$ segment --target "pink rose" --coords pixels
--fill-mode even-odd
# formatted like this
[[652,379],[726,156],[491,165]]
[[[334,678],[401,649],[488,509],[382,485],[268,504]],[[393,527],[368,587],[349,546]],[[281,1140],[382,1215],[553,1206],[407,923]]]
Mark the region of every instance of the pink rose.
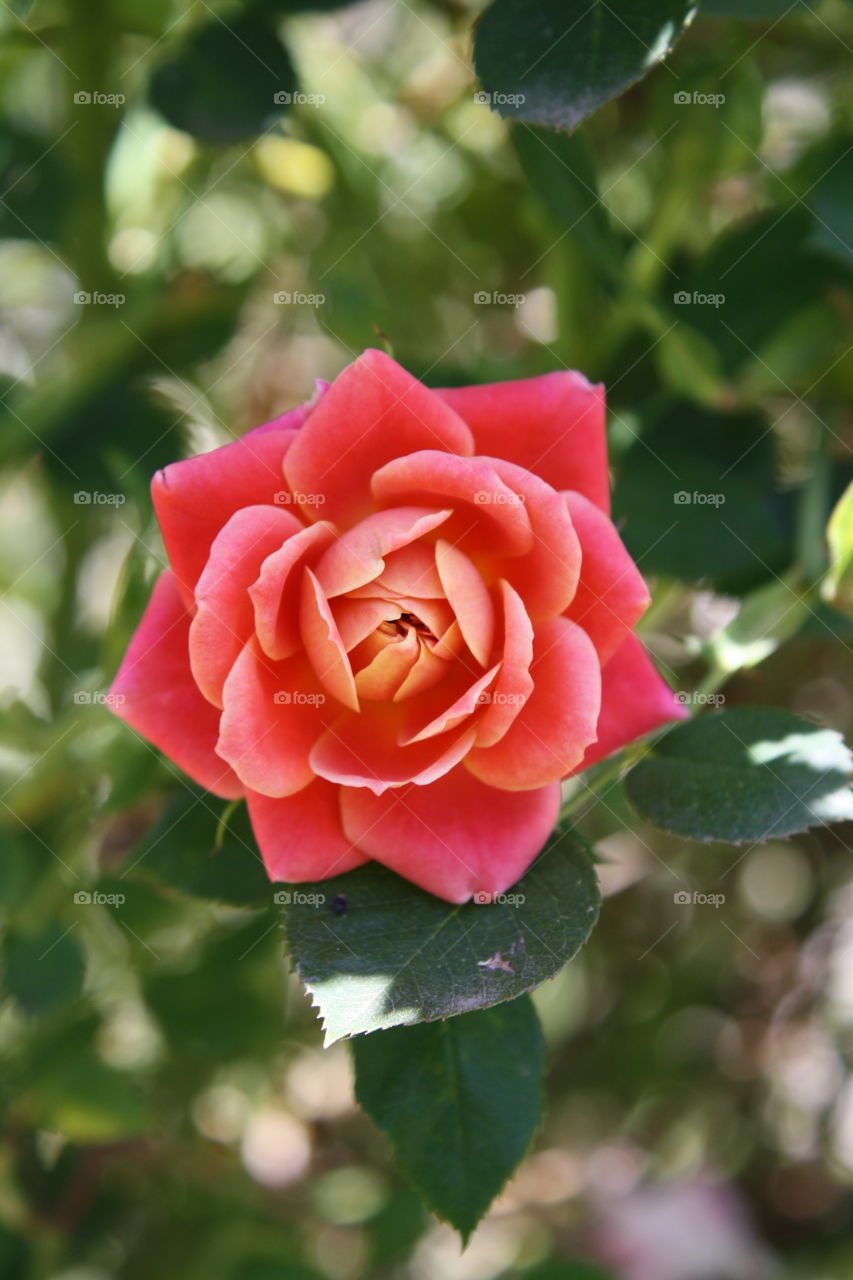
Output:
[[431,392],[382,352],[368,351],[309,403],[211,453],[172,464],[153,478],[152,495],[171,568],[162,573],[113,685],[116,713],[207,789],[224,798],[244,796],[270,879],[301,882],[339,874],[372,858],[445,900],[462,903],[476,893],[502,893],[520,877],[542,847],[558,816],[561,780],[683,712],[631,630],[648,604],[648,590],[610,520],[603,388],[570,371],[509,383]]

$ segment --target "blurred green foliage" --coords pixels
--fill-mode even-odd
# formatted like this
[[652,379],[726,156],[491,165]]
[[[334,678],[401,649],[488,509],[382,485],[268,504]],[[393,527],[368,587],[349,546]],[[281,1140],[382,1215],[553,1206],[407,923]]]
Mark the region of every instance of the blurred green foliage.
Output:
[[[668,62],[569,136],[503,121],[475,99],[468,0],[183,5],[169,0],[18,0],[0,8],[0,480],[3,673],[0,1072],[0,1275],[5,1280],[356,1280],[370,1276],[563,1279],[637,1275],[636,1216],[669,1242],[649,1273],[659,1280],[700,1276],[843,1280],[852,1273],[853,1087],[850,853],[843,828],[736,850],[690,845],[636,824],[616,783],[579,802],[578,816],[600,850],[607,899],[601,925],[583,955],[535,997],[551,1050],[549,1118],[531,1156],[462,1259],[453,1234],[426,1218],[373,1127],[354,1110],[346,1047],[322,1053],[314,1012],[284,967],[276,908],[240,823],[109,716],[103,694],[162,560],[146,492],[150,474],[167,460],[218,443],[302,400],[364,347],[388,339],[398,359],[433,385],[525,376],[569,365],[608,383],[616,513],[655,594],[644,632],[673,683],[694,698],[786,707],[848,733],[853,722],[851,623],[821,598],[826,519],[851,478],[851,8],[846,3],[707,5]],[[726,896],[723,907],[678,902],[693,890]],[[723,502],[676,501],[679,492],[722,495]],[[251,36],[227,50],[228,29]]]

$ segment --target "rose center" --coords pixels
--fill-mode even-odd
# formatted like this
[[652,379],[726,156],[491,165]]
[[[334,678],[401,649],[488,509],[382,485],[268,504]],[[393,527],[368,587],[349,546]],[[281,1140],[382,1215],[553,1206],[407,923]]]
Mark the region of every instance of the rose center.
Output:
[[380,624],[377,629],[381,634],[393,637],[406,637],[410,630],[415,630],[421,639],[435,641],[436,637],[428,625],[413,613],[403,612],[398,618],[387,620]]

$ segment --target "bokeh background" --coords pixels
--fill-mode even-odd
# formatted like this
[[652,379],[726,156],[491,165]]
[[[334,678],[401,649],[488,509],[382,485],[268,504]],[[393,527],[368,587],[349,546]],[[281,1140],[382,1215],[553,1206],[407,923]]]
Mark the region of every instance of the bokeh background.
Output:
[[[846,732],[853,723],[853,628],[814,588],[824,564],[823,524],[850,474],[853,9],[846,2],[716,4],[702,12],[670,61],[569,137],[505,123],[478,99],[469,56],[474,2],[373,0],[346,7],[259,0],[249,6],[162,0],[13,0],[0,6],[0,831],[0,1104],[0,1275],[5,1280],[493,1280],[845,1280],[853,1275],[853,887],[849,828],[741,849],[687,844],[639,825],[615,780],[578,800],[580,825],[597,843],[607,898],[601,924],[581,956],[535,997],[550,1043],[549,1110],[533,1151],[464,1252],[395,1172],[385,1142],[354,1106],[347,1046],[322,1051],[316,1018],[283,960],[273,894],[246,849],[211,857],[222,805],[187,789],[175,771],[110,715],[105,692],[162,558],[146,488],[158,465],[220,443],[300,402],[368,345],[384,345],[431,385],[525,376],[567,366],[608,382],[616,515],[655,592],[644,633],[673,685],[701,714],[710,702],[784,705]],[[191,828],[160,816],[177,802],[192,810]]]

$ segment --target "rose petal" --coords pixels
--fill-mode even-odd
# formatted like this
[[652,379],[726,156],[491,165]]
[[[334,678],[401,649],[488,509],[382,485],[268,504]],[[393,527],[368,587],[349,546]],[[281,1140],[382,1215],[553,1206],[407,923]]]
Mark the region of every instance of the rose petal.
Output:
[[460,549],[439,538],[435,546],[436,563],[440,579],[449,603],[456,616],[464,639],[474,657],[483,667],[489,663],[494,639],[494,610],[490,594],[477,567]]
[[442,537],[472,554],[486,552],[496,554],[519,555],[532,549],[534,542],[524,502],[515,491],[502,481],[490,459],[457,457],[428,449],[391,460],[373,475],[372,488],[377,503],[383,506],[397,506],[404,502],[416,502],[428,505],[452,504],[455,512],[442,528]]
[[434,548],[430,543],[422,542],[413,542],[397,551],[390,553],[385,559],[385,566],[376,584],[393,593],[430,599],[443,597],[444,593],[436,568]]
[[320,880],[349,871],[367,861],[367,857],[354,847],[343,831],[340,814],[340,788],[318,778],[298,793],[283,798],[272,798],[250,790],[246,796],[251,823],[268,875],[272,881],[299,882]]
[[372,701],[393,699],[396,692],[412,670],[418,658],[420,645],[417,632],[411,627],[406,635],[388,641],[370,662],[358,672],[355,678],[356,689],[359,697]]
[[622,643],[602,669],[602,700],[598,726],[598,739],[586,752],[582,761],[572,772],[577,773],[613,753],[625,745],[671,721],[688,718],[689,713],[660,675],[639,638],[632,633]]
[[282,497],[289,499],[282,470],[283,458],[297,436],[297,431],[313,412],[317,401],[313,400],[250,432],[235,442],[201,455],[171,464],[154,475],[151,488],[153,503],[169,560],[187,602],[207,560],[214,537],[235,512],[249,505],[281,503]]
[[500,790],[481,783],[459,766],[428,786],[409,786],[377,796],[364,789],[342,788],[341,803],[344,830],[361,850],[430,893],[458,904],[481,892],[492,896],[504,893],[521,877],[544,845],[559,815],[560,787],[557,783],[523,793]]
[[328,549],[318,563],[316,576],[326,595],[331,598],[358,589],[373,581],[383,572],[385,555],[407,545],[445,522],[451,513],[447,510],[438,510],[421,507],[397,507],[369,515],[337,539]]
[[448,679],[432,694],[432,713],[424,725],[422,710],[426,700],[421,699],[407,707],[407,718],[400,735],[400,742],[403,746],[432,738],[456,727],[483,707],[483,696],[499,671],[498,663],[472,684],[468,672],[464,673],[462,691],[458,693],[458,681]]
[[376,631],[383,621],[395,621],[400,616],[403,608],[385,598],[361,598],[353,599],[346,597],[335,599],[331,606],[337,627],[346,650],[350,652]]
[[503,579],[499,585],[502,593],[504,626],[503,649],[500,670],[488,703],[478,722],[476,744],[480,747],[490,747],[501,739],[528,700],[533,688],[533,680],[529,671],[533,656],[533,627],[519,594]]
[[271,659],[280,660],[290,656],[301,648],[302,642],[299,620],[303,570],[307,566],[313,566],[337,534],[335,526],[324,520],[303,528],[263,561],[258,578],[248,590],[254,606],[254,624],[261,646]]
[[293,515],[279,508],[268,506],[249,506],[232,516],[214,540],[209,558],[195,589],[197,610],[190,627],[189,652],[193,675],[204,696],[215,705],[221,707],[222,688],[228,672],[254,629],[254,615],[249,589],[257,577],[262,561],[303,527]]
[[497,562],[496,571],[512,583],[521,596],[530,615],[534,621],[559,615],[569,605],[576,591],[581,567],[581,549],[564,497],[535,475],[500,459],[489,459],[504,483],[516,493],[523,502],[533,532],[533,544],[529,552],[514,559],[507,557]]
[[300,626],[306,654],[317,676],[326,690],[343,705],[356,712],[360,709],[352,668],[328,601],[317,578],[307,567],[304,572],[300,608]]
[[388,788],[412,782],[429,783],[450,770],[469,750],[474,738],[474,730],[456,731],[402,748],[398,740],[400,720],[397,707],[392,704],[373,703],[360,714],[347,713],[331,724],[311,752],[311,763],[317,775],[347,786],[368,787],[379,795]]
[[384,353],[370,349],[340,374],[325,394],[287,457],[286,476],[293,491],[323,496],[322,515],[337,522],[349,525],[375,508],[370,491],[371,476],[389,460],[422,449],[445,450],[453,454],[470,455],[474,449],[471,434],[465,425],[449,407]]
[[275,797],[293,794],[309,784],[314,776],[308,757],[311,749],[323,731],[328,718],[325,693],[303,655],[276,663],[267,658],[254,636],[247,644],[232,668],[224,687],[224,704],[217,750],[232,766],[247,788]]
[[562,617],[539,624],[534,634],[534,655],[530,670],[534,685],[532,693],[501,740],[491,747],[472,750],[465,763],[474,775],[490,785],[513,790],[531,789],[562,778],[580,762],[588,746],[595,741],[601,694],[600,666],[592,643],[581,628]]
[[110,689],[109,705],[121,719],[163,752],[186,773],[212,793],[229,799],[241,796],[243,789],[233,770],[215,751],[220,713],[201,695],[191,674],[188,651],[190,618],[173,574],[166,570],[160,577]]
[[591,385],[580,372],[560,371],[529,379],[435,391],[469,424],[475,439],[475,453],[504,458],[536,474],[557,490],[570,489],[580,491],[606,512],[610,509],[605,423],[605,397],[603,385]]
[[564,496],[582,547],[582,568],[576,593],[565,615],[582,626],[594,643],[603,664],[612,655],[648,606],[650,598],[645,582],[608,516],[581,494],[568,492]]

